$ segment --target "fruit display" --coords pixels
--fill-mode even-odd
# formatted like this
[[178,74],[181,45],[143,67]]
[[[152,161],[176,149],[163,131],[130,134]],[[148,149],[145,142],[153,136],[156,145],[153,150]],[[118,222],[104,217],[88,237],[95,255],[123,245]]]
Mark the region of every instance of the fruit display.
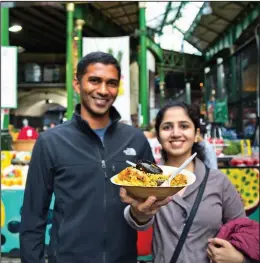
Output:
[[252,150],[250,140],[225,140],[221,138],[210,138],[209,137],[208,142],[212,144],[215,149],[217,157],[221,157],[240,156],[247,156],[247,157],[252,155]]
[[226,174],[239,193],[241,197],[246,211],[250,214],[253,210],[257,208],[259,204],[259,169],[253,168],[248,168],[244,167],[246,168],[235,168],[221,169],[222,172]]
[[17,187],[17,186],[24,187],[25,185],[28,167],[26,166],[11,165],[2,170],[1,175],[1,183],[3,188]]
[[20,152],[14,151],[13,154],[12,164],[29,164],[29,163],[31,159],[31,152]]
[[13,152],[9,151],[1,151],[1,170],[5,169],[6,167],[10,166],[13,158]]
[[260,157],[235,157],[231,159],[230,164],[232,166],[241,166],[239,167],[248,166],[259,166],[260,161],[259,158]]
[[28,165],[31,159],[31,152],[6,151],[1,151],[1,184],[3,189],[13,189],[24,188],[27,176],[28,169]]
[[239,155],[237,154],[241,153],[241,149],[240,142],[234,141],[229,141],[229,145],[226,147],[224,147],[223,152],[223,154],[228,155]]

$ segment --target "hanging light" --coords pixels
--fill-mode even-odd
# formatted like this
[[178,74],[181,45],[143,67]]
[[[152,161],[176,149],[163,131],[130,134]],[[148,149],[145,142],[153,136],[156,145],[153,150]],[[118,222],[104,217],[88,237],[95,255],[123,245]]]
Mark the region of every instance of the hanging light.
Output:
[[17,49],[18,49],[18,53],[23,53],[25,50],[26,49],[21,46],[18,46]]
[[10,28],[9,26],[9,31],[12,32],[16,33],[17,32],[21,31],[22,30],[22,26],[17,24],[12,25]]
[[212,14],[212,8],[210,4],[210,2],[205,2],[204,7],[203,6],[202,12],[204,15],[208,15]]

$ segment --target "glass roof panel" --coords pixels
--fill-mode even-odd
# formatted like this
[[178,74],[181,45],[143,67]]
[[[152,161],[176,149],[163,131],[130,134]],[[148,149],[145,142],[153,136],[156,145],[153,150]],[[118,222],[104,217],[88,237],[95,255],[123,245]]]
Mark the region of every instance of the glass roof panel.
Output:
[[157,28],[161,26],[164,16],[168,3],[169,2],[146,2],[146,22],[147,26],[152,28],[159,29]]
[[[162,35],[157,34],[155,37],[155,41],[164,49],[166,49],[193,54],[201,55],[200,51],[183,39],[185,34],[190,27],[204,3],[205,2],[171,2],[171,9],[168,13],[166,20],[166,24],[162,26],[163,20],[165,15],[168,4],[168,2],[146,2],[147,7],[146,10],[146,16],[147,26],[154,29],[159,30],[162,28]],[[169,23],[174,20],[176,19],[174,24],[170,25]],[[179,12],[179,16],[177,18],[175,17]]]
[[173,21],[176,16],[178,12],[178,10],[181,4],[181,2],[171,2],[171,9],[167,16],[166,21],[166,23],[168,23],[172,21]]
[[175,25],[180,29],[185,32],[187,31],[199,12],[200,8],[203,4],[203,2],[201,2],[201,6],[198,6],[198,2],[196,6],[195,3],[191,2],[185,5],[181,11],[181,17],[176,21]]

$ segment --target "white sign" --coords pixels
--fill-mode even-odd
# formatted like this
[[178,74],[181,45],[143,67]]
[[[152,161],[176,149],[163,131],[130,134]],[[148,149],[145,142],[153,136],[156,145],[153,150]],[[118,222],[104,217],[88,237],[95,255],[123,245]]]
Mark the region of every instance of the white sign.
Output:
[[6,46],[1,46],[1,108],[17,108],[17,47]]
[[131,125],[130,100],[130,70],[129,47],[129,39],[128,35],[123,37],[93,38],[83,38],[83,56],[84,56],[92,52],[99,51],[103,52],[110,53],[117,59],[121,67],[121,77],[119,91],[118,96],[113,106],[117,109],[121,116],[121,120]]

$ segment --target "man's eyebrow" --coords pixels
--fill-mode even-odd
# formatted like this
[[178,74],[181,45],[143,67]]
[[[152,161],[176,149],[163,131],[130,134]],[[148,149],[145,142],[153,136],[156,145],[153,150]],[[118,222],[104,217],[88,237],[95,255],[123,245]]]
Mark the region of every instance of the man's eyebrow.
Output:
[[108,82],[112,82],[110,81],[115,82],[119,82],[119,80],[117,79],[112,79],[114,78],[110,79],[109,78]]
[[102,79],[100,77],[96,76],[89,76],[88,79],[93,78],[98,79]]

